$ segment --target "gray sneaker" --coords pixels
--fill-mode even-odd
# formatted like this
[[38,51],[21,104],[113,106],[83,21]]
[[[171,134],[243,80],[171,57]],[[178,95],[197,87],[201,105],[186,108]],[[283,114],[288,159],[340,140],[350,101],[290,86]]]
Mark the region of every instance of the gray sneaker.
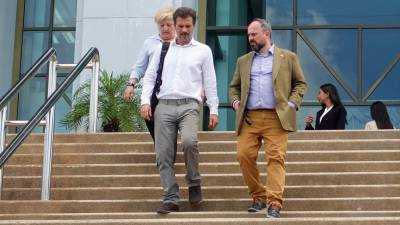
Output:
[[258,212],[264,209],[265,207],[266,209],[266,204],[261,200],[255,200],[248,208],[248,212]]
[[268,208],[267,213],[267,217],[270,218],[280,218],[281,216],[280,217],[280,212],[281,208],[271,205]]

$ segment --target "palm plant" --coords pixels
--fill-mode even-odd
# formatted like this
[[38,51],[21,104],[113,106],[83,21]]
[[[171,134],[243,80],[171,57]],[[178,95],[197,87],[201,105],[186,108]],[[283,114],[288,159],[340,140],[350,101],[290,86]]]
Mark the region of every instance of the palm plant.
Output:
[[[125,74],[114,76],[112,72],[110,75],[107,71],[103,70],[99,80],[98,113],[99,118],[102,123],[102,131],[110,132],[146,131],[145,122],[140,118],[139,111],[139,98],[136,94],[132,102],[125,102],[122,97],[129,76]],[[74,104],[71,111],[60,121],[60,124],[70,130],[76,129],[82,126],[88,129],[88,122],[90,99],[90,81],[86,81],[76,90],[73,96],[73,100]]]

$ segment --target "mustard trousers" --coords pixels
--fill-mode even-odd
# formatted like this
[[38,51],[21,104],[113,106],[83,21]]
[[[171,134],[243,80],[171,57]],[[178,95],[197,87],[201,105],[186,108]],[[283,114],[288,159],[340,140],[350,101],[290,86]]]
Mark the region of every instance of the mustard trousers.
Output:
[[[240,165],[244,180],[248,187],[249,193],[254,200],[261,200],[268,204],[274,204],[282,207],[283,201],[283,194],[285,183],[285,162],[288,138],[288,131],[283,129],[277,114],[275,110],[257,110],[247,111],[244,122],[243,122],[237,144],[237,159]],[[264,140],[265,152],[265,159],[267,163],[267,173],[266,186],[261,182],[260,175],[257,165],[258,152]]]

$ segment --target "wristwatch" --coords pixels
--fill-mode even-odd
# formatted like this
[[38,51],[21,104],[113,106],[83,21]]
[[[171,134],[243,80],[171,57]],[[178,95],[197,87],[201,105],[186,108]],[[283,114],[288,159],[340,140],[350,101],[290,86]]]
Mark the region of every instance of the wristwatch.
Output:
[[132,86],[134,88],[135,87],[135,83],[131,82],[128,81],[127,85],[125,86]]

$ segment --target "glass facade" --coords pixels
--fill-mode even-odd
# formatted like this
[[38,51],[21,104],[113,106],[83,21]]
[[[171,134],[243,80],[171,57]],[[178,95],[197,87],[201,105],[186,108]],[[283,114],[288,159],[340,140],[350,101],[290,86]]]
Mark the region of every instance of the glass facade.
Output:
[[396,127],[400,127],[400,92],[395,91],[400,85],[400,2],[395,0],[382,1],[372,0],[366,4],[361,0],[341,0],[335,1],[319,0],[207,0],[207,16],[206,39],[213,51],[217,75],[218,89],[220,100],[220,124],[217,130],[234,130],[235,116],[233,111],[230,107],[228,96],[228,87],[234,71],[237,58],[250,50],[246,36],[246,26],[255,17],[265,18],[271,22],[273,30],[272,39],[277,46],[291,50],[298,54],[306,78],[309,84],[309,88],[298,116],[298,129],[304,129],[306,115],[315,115],[320,108],[316,98],[320,85],[324,83],[332,83],[336,86],[348,112],[346,129],[363,129],[366,122],[370,120],[369,106],[373,101],[381,100],[387,105],[392,121]]
[[[57,58],[59,63],[74,63],[76,15],[76,0],[25,0],[24,15],[23,41],[22,44],[20,76],[24,76],[29,67],[50,47],[54,47],[57,51]],[[19,95],[18,108],[18,119],[25,120],[29,120],[45,100],[47,91],[47,67],[43,67],[37,76],[28,82]],[[57,123],[71,108],[71,101],[72,89],[70,88],[56,104],[55,121],[55,132],[62,132],[66,130]],[[57,83],[61,83],[69,71],[63,71],[58,73]]]

